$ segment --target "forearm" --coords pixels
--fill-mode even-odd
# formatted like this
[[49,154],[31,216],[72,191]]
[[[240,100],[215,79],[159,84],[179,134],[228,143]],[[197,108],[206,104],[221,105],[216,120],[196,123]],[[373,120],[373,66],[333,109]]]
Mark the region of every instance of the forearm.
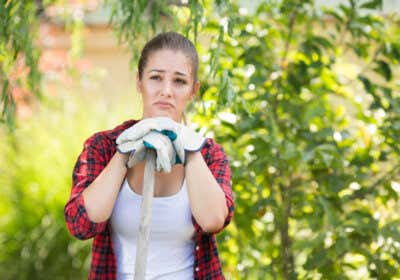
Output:
[[94,222],[102,222],[107,220],[111,214],[119,191],[127,170],[125,166],[125,162],[128,156],[116,152],[115,154],[108,164],[99,175],[82,193],[87,213],[90,219]]
[[204,231],[209,232],[215,232],[223,226],[226,217],[228,213],[228,209],[226,203],[225,195],[204,160],[200,152],[194,152],[188,154],[185,170],[186,182],[188,186],[188,190],[192,213],[197,222]]

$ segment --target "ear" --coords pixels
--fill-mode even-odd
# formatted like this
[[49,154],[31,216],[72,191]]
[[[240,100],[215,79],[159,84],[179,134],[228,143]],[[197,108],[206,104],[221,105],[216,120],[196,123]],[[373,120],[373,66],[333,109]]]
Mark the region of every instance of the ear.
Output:
[[193,100],[198,93],[200,88],[200,82],[197,80],[194,84],[192,93],[191,94],[190,99]]
[[137,70],[136,75],[136,88],[139,93],[142,93],[142,83],[139,77],[139,73]]

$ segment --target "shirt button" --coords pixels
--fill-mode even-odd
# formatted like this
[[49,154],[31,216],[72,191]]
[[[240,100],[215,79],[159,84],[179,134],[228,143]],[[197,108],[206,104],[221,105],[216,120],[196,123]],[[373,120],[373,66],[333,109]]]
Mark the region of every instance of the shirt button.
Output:
[[200,247],[198,246],[197,245],[195,249],[198,251]]
[[195,270],[197,273],[199,271],[199,267],[196,267]]

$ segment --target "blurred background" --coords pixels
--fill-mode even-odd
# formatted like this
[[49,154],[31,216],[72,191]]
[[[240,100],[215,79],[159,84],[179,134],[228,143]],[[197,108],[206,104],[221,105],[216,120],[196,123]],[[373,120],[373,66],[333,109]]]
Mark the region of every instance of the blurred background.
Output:
[[187,117],[190,124],[221,144],[229,157],[236,208],[233,222],[218,236],[220,255],[226,279],[400,279],[400,75],[400,0],[334,1],[297,1],[291,0],[261,1],[193,1],[74,0],[20,1],[0,0],[0,84],[1,88],[0,159],[0,279],[87,279],[90,262],[92,240],[82,241],[73,238],[66,229],[63,210],[70,194],[72,169],[86,139],[96,131],[112,128],[126,120],[141,117],[141,100],[134,87],[138,54],[145,42],[160,31],[174,30],[194,41],[199,52],[201,89],[197,101],[188,108]]

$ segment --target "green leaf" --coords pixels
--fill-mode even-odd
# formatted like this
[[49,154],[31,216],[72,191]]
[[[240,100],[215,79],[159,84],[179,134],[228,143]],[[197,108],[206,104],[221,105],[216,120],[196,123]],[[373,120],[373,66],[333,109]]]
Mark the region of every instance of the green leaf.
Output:
[[356,54],[360,57],[364,58],[368,57],[369,53],[368,51],[369,45],[368,43],[356,42],[355,43],[351,42],[352,43],[348,43],[347,46],[353,49]]
[[376,62],[377,66],[374,70],[380,74],[388,81],[390,81],[392,78],[392,72],[390,67],[388,63],[382,60],[377,60]]
[[371,9],[382,9],[382,0],[373,0],[368,2],[367,2],[361,5],[360,8]]
[[333,17],[339,22],[342,23],[345,21],[343,19],[336,11],[332,10],[327,10],[325,13],[332,16]]
[[332,227],[336,227],[339,223],[340,220],[339,219],[338,213],[339,209],[336,209],[336,208],[332,202],[326,198],[319,195],[318,200],[322,205],[325,213],[328,219],[329,223]]
[[314,249],[307,259],[306,263],[302,266],[307,270],[313,270],[318,268],[325,264],[329,259],[328,254],[327,256],[327,252],[321,245],[321,247]]
[[364,87],[366,91],[373,94],[375,91],[375,87],[368,78],[362,75],[359,75],[358,78],[363,84]]
[[311,39],[308,40],[311,40],[323,47],[327,49],[332,49],[334,47],[331,41],[323,36],[315,35],[309,38]]
[[396,241],[399,242],[400,242],[400,220],[395,220],[390,222],[389,222],[384,226],[380,229],[380,231],[385,238],[391,238]]
[[337,255],[342,255],[346,252],[351,248],[351,245],[349,239],[346,237],[339,237],[336,241],[334,245],[335,250]]

